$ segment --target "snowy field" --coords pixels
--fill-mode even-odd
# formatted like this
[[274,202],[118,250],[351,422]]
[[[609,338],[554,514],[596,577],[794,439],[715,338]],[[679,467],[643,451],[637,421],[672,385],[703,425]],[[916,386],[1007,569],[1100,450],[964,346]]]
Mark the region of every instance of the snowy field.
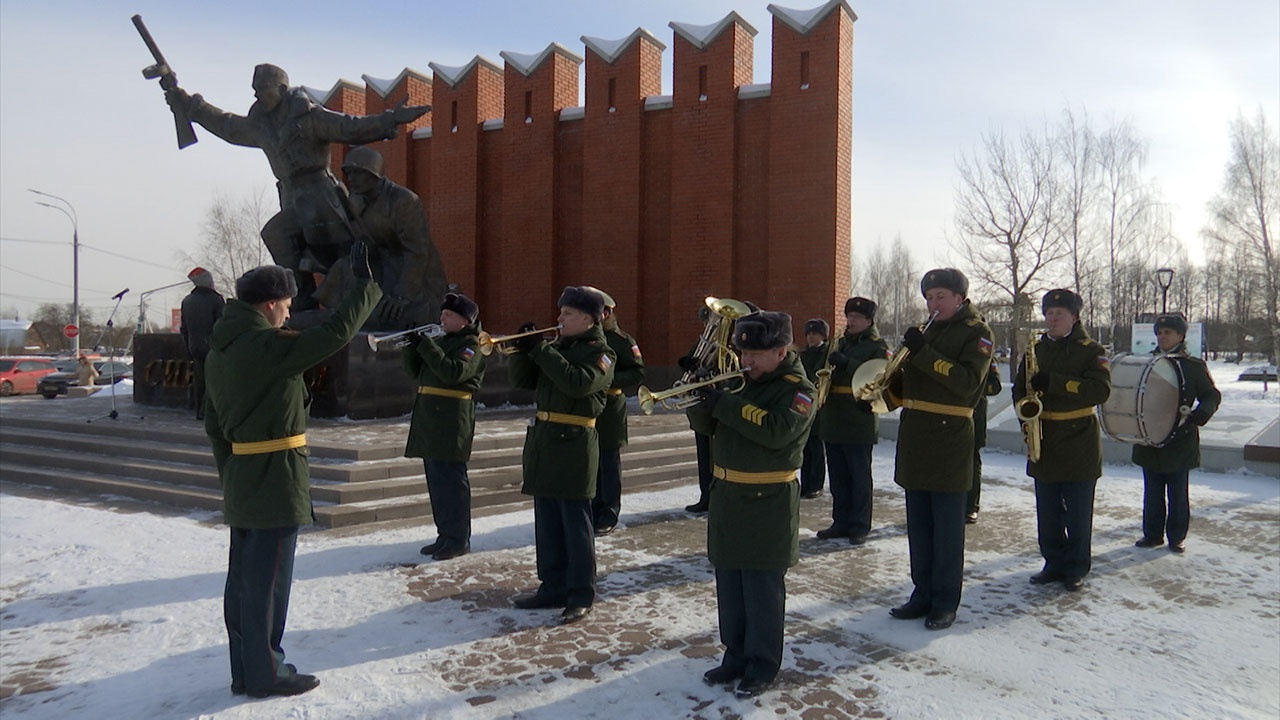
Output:
[[[982,521],[968,530],[965,592],[956,626],[940,633],[888,617],[888,608],[905,600],[910,588],[901,490],[892,483],[893,443],[882,443],[875,451],[875,521],[870,543],[860,548],[812,537],[828,521],[829,496],[803,502],[801,563],[788,575],[787,647],[777,688],[748,702],[701,683],[700,675],[719,661],[713,583],[705,553],[705,522],[680,511],[696,491],[688,489],[625,496],[620,530],[598,542],[600,594],[594,615],[574,626],[557,627],[555,611],[518,611],[509,599],[533,587],[532,513],[526,508],[475,520],[472,555],[444,563],[423,562],[416,550],[432,533],[420,525],[359,533],[309,533],[301,537],[285,648],[290,662],[322,679],[319,689],[300,697],[253,700],[231,695],[220,607],[228,531],[209,515],[110,509],[98,503],[53,501],[25,494],[0,494],[0,714],[5,718],[547,718],[945,718],[1275,718],[1280,716],[1280,480],[1251,474],[1192,473],[1192,526],[1186,555],[1132,547],[1140,533],[1141,471],[1129,465],[1108,465],[1099,484],[1094,534],[1094,569],[1080,594],[1029,585],[1026,578],[1041,567],[1035,542],[1034,501],[1020,455],[986,452]],[[1233,383],[1230,367],[1214,372],[1225,397],[1223,410],[1262,419],[1277,416],[1276,389],[1263,397],[1260,384]]]

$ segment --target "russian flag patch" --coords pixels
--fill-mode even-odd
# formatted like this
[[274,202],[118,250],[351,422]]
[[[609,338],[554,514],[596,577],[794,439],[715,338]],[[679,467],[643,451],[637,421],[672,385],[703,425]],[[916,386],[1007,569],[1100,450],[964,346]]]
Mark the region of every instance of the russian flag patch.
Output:
[[474,356],[476,352],[473,348],[469,347],[465,347],[461,354],[464,360],[470,360]]
[[812,411],[813,401],[812,396],[804,392],[796,392],[791,409],[796,413],[807,416]]
[[978,350],[988,357],[992,354],[993,346],[993,340],[983,337],[978,339]]

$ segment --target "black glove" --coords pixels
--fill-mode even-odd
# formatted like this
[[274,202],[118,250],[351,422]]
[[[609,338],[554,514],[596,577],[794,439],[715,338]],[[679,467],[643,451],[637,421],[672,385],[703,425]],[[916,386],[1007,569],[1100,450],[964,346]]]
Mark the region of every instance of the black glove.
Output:
[[695,391],[700,399],[702,408],[703,406],[708,410],[712,410],[720,399],[725,393],[725,391],[715,386],[707,386],[698,389]]
[[924,334],[918,327],[911,327],[906,330],[903,339],[903,344],[909,351],[914,353],[919,351],[925,344]]
[[1187,422],[1192,423],[1197,426],[1204,426],[1210,419],[1208,414],[1198,407],[1188,415]]
[[866,400],[856,400],[855,405],[859,410],[870,414],[874,412],[872,404]]
[[354,277],[360,279],[371,280],[373,277],[368,255],[368,248],[365,242],[357,240],[352,246],[350,251],[349,260]]
[[828,364],[835,367],[840,368],[844,367],[848,361],[848,357],[844,354],[838,351],[832,351],[828,357]]
[[683,370],[687,372],[696,372],[699,367],[698,361],[690,355],[684,355],[678,361],[678,366]]
[[[511,341],[513,347],[519,352],[527,353],[533,349],[542,342],[542,338],[538,335],[531,335]],[[526,322],[517,330],[517,334],[531,331],[537,328],[536,324],[532,322]]]
[[1036,391],[1042,393],[1047,392],[1050,384],[1050,374],[1045,371],[1040,371],[1031,377],[1029,381],[1031,388]]

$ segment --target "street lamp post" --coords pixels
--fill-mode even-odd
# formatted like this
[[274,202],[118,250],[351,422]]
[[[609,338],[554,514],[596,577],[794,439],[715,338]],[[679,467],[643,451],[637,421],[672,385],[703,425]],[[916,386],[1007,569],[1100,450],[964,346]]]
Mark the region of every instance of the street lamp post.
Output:
[[1167,314],[1167,293],[1171,285],[1175,271],[1171,268],[1166,267],[1155,270],[1155,278],[1158,285],[1161,290],[1161,314]]
[[35,201],[40,205],[60,211],[70,219],[73,225],[73,308],[72,323],[77,329],[75,337],[71,338],[73,355],[77,358],[80,354],[80,333],[78,276],[79,256],[78,227],[78,218],[72,204],[64,198],[34,189],[27,189],[32,193],[62,202],[66,207],[40,201]]

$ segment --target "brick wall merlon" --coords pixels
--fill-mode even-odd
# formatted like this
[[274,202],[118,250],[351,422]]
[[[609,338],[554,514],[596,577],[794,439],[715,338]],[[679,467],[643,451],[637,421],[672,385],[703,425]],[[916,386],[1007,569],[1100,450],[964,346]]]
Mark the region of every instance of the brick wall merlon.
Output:
[[821,22],[829,13],[838,8],[847,12],[851,19],[857,21],[857,16],[845,0],[831,0],[820,7],[808,10],[799,10],[781,7],[771,4],[766,7],[775,17],[801,35],[806,34]]
[[609,40],[584,35],[579,38],[587,48],[599,56],[608,64],[612,64],[635,42],[642,39],[653,44],[660,50],[665,50],[667,46],[645,28],[638,28],[629,35],[619,40]]
[[428,75],[406,67],[394,78],[390,80],[375,78],[367,74],[361,76],[368,87],[372,89],[385,99],[397,86],[411,78],[429,85],[433,82]]
[[500,75],[503,73],[503,68],[492,60],[477,55],[464,66],[445,66],[432,62],[428,63],[435,77],[444,80],[450,87],[457,87],[473,69],[483,66]]
[[329,108],[334,109],[330,102],[336,100],[339,105],[344,101],[343,96],[344,90],[363,97],[364,89],[361,85],[350,80],[340,79],[327,91],[323,91],[307,86],[301,87],[315,102]]
[[541,53],[533,54],[518,53],[510,51],[501,51],[500,55],[508,63],[526,77],[530,76],[549,58],[557,54],[578,65],[582,64],[583,58],[562,45],[552,42]]
[[669,25],[677,34],[699,50],[704,50],[726,29],[736,24],[742,27],[754,38],[759,32],[735,11],[731,12],[718,22],[710,25],[697,25],[672,21]]

